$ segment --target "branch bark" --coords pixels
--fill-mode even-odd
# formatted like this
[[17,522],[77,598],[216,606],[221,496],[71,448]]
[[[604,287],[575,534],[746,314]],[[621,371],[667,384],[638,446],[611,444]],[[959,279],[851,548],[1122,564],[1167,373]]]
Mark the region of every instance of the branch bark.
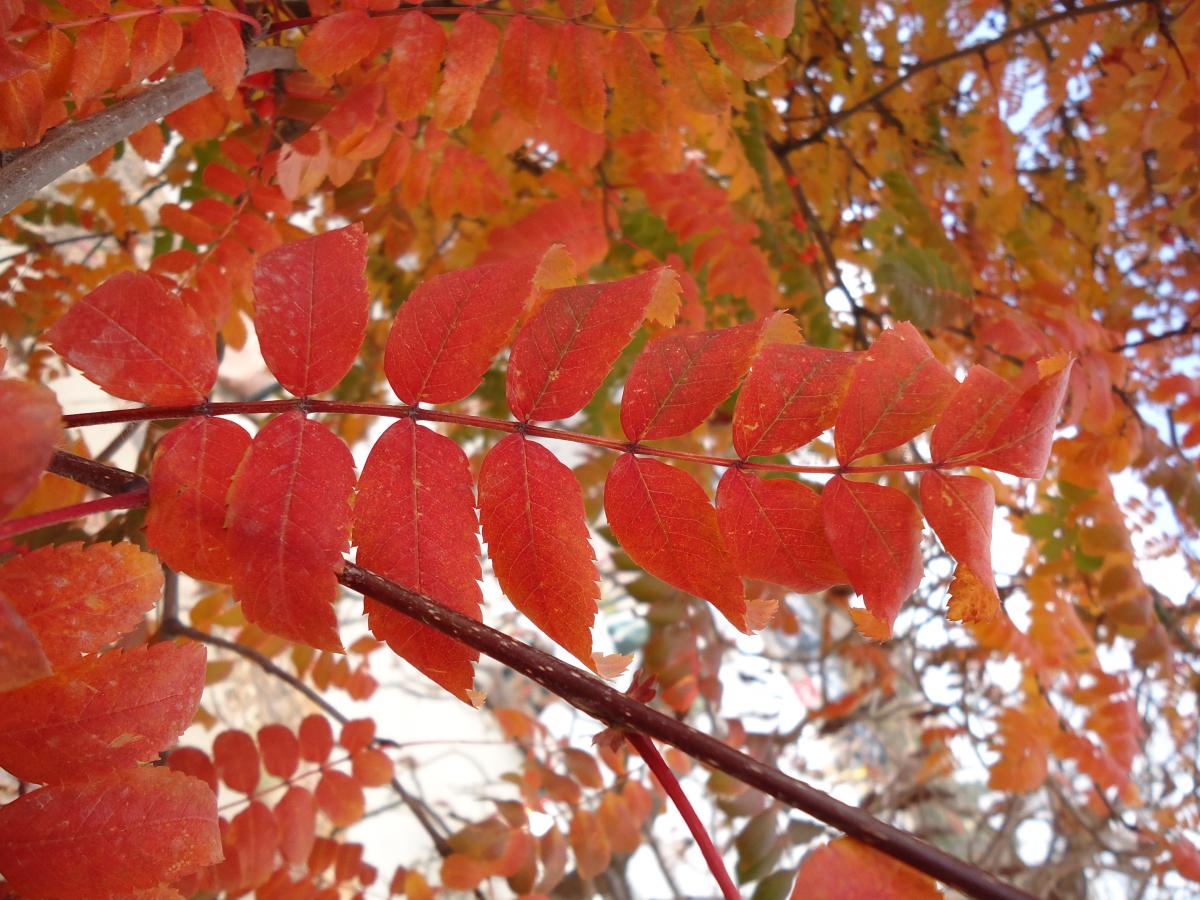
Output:
[[[74,168],[81,165],[135,132],[211,92],[211,88],[198,67],[169,78],[137,95],[118,102],[94,115],[51,129],[37,145],[21,152],[0,169],[0,216],[6,215],[18,205]],[[252,48],[247,55],[247,76],[273,69],[292,69],[297,65],[293,49],[280,47]]]

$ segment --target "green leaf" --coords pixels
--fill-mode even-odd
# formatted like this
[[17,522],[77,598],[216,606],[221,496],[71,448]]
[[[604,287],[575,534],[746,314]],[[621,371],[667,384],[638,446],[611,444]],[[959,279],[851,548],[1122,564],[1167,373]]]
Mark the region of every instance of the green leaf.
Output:
[[751,900],[784,900],[789,896],[795,876],[795,870],[788,869],[775,872],[760,881],[751,897]]

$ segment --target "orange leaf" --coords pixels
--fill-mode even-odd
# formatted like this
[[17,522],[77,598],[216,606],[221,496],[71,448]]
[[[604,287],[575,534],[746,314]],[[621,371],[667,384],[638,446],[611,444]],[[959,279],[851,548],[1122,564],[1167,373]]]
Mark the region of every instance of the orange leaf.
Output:
[[499,30],[476,13],[468,12],[457,19],[448,42],[443,80],[436,97],[434,121],[438,128],[449,130],[465,124],[473,113],[482,86],[495,58],[500,39]]
[[946,405],[957,384],[953,376],[932,354],[920,331],[905,321],[884,332],[875,342],[855,370],[836,422],[835,439],[838,461],[845,465],[860,457],[896,447],[932,426]]
[[4,595],[0,592],[0,692],[8,691],[50,674],[50,664],[37,638],[27,624]]
[[47,387],[27,381],[12,379],[0,379],[0,421],[4,422],[6,434],[0,445],[0,519],[4,518],[28,494],[35,488],[49,461],[55,445],[62,435],[61,410],[54,394]]
[[555,33],[525,16],[510,18],[499,53],[501,86],[506,104],[528,122],[535,123],[546,92],[549,66],[555,42]]
[[367,748],[355,753],[352,759],[352,769],[354,776],[359,782],[368,787],[376,787],[385,785],[390,783],[394,773],[394,766],[390,757],[382,750],[378,748]]
[[307,862],[315,840],[315,820],[316,806],[312,795],[307,789],[292,786],[276,805],[274,811],[280,832],[280,850],[285,861],[293,865],[302,865]]
[[574,852],[578,874],[582,879],[592,879],[606,870],[611,863],[611,850],[606,833],[596,814],[584,809],[577,808],[571,820],[569,837],[571,846]]
[[329,770],[323,774],[315,790],[315,798],[317,806],[329,819],[335,827],[347,827],[361,819],[365,809],[365,799],[361,787],[355,779],[343,772],[336,770]]
[[87,25],[79,32],[75,42],[70,79],[70,91],[78,105],[83,105],[89,100],[103,94],[118,84],[129,57],[129,41],[120,23],[112,20],[104,20]]
[[193,23],[190,33],[196,56],[206,79],[216,92],[226,99],[232,98],[246,71],[246,61],[245,50],[238,27],[230,17],[214,12],[205,12]]
[[272,420],[256,435],[234,479],[229,493],[228,546],[234,568],[233,589],[248,620],[273,633],[320,649],[341,650],[333,604],[337,594],[337,572],[343,564],[342,553],[347,550],[350,525],[350,497],[354,487],[353,459],[345,443],[322,425],[293,410]]
[[178,53],[182,44],[183,30],[175,17],[161,12],[157,14],[142,16],[134,21],[130,52],[130,83],[138,84],[171,62]]
[[948,475],[930,470],[921,477],[920,494],[924,515],[948,552],[959,564],[957,589],[952,585],[952,599],[949,618],[958,621],[975,622],[988,620],[998,611],[999,601],[992,571],[991,552],[991,530],[995,503],[992,485],[974,476]]
[[177,297],[168,293],[157,280],[145,274],[126,272],[114,276],[73,304],[45,336],[56,352],[88,378],[115,396],[148,404],[184,404],[202,401],[215,383],[217,366],[214,336],[197,315]]
[[708,50],[695,38],[687,34],[669,33],[664,43],[663,63],[669,80],[686,104],[698,112],[715,115],[723,112],[729,107],[729,94],[724,75],[709,54]]
[[43,86],[37,71],[28,71],[8,80],[0,81],[0,147],[15,148],[30,146],[39,140],[45,129],[42,123],[45,100]]
[[933,879],[852,838],[838,838],[808,853],[802,863],[797,874],[792,900],[902,900],[935,900],[944,896]]
[[305,760],[322,765],[328,757],[334,744],[333,732],[328,720],[320,714],[312,714],[302,720],[298,733],[301,755]]
[[485,458],[479,474],[480,519],[495,573],[507,597],[547,635],[593,669],[591,628],[597,611],[598,575],[590,542],[581,487],[573,474],[550,450],[519,435],[511,435],[495,445]]
[[579,25],[569,24],[560,27],[555,54],[555,63],[558,101],[567,117],[584,129],[598,133],[604,131],[604,118],[607,99],[603,71],[607,49],[602,36],[597,30]]
[[34,783],[57,783],[81,779],[151,759],[191,723],[203,691],[206,653],[202,644],[160,643],[87,659],[56,674],[6,693],[0,708],[0,766],[19,779]]
[[288,779],[294,774],[298,767],[300,759],[300,746],[297,738],[289,728],[277,723],[273,723],[260,728],[257,734],[257,740],[265,770],[270,774],[281,779]]
[[863,596],[868,611],[889,630],[903,602],[919,585],[924,571],[920,549],[923,517],[917,507],[907,495],[893,487],[851,481],[841,476],[836,476],[827,483],[822,496],[822,513],[828,538],[836,559],[847,573],[856,592]]
[[446,35],[441,25],[424,13],[413,10],[402,15],[393,32],[392,56],[385,71],[388,102],[394,115],[401,120],[413,119],[420,114],[433,93],[435,79],[446,51]]
[[746,24],[764,33],[775,37],[786,38],[792,33],[797,5],[791,0],[746,0],[743,18]]
[[622,31],[613,36],[610,83],[613,90],[612,115],[628,130],[644,129],[657,132],[663,129],[666,107],[666,93],[653,60],[640,40],[632,35]]
[[241,793],[252,794],[260,781],[260,759],[258,749],[254,740],[248,733],[235,729],[225,731],[218,735],[213,743],[213,760],[218,774],[228,787]]
[[777,67],[782,61],[754,32],[749,26],[739,23],[730,23],[711,29],[710,36],[714,51],[735,75],[746,81],[758,80]]
[[700,0],[656,0],[656,11],[658,16],[668,28],[675,29],[682,28],[690,25],[695,18],[700,6]]
[[222,880],[231,886],[234,893],[248,890],[264,884],[275,870],[275,855],[280,843],[280,829],[272,811],[259,801],[254,801],[233,818],[225,835],[226,860],[221,867]]
[[163,588],[163,574],[156,558],[130,543],[88,545],[71,543],[44,547],[23,556],[16,556],[0,566],[0,592],[4,593],[40,641],[48,659],[56,667],[76,663],[82,653],[95,652],[132,630],[157,603]]
[[645,17],[653,4],[653,0],[606,0],[606,6],[616,22],[623,25],[636,23]]
[[189,420],[173,429],[158,445],[150,471],[149,507],[146,518],[146,541],[169,567],[200,579],[228,584],[233,578],[232,563],[228,552],[225,525],[226,501],[233,477],[251,442],[250,436],[241,426],[226,420],[207,417]]
[[[354,541],[358,547],[358,563],[475,620],[479,620],[481,603],[478,529],[470,468],[463,450],[451,439],[405,419],[392,425],[374,445],[363,470],[354,511]],[[464,702],[473,703],[474,666],[479,652],[368,597],[364,603],[372,633],[437,683]]]
[[67,898],[106,896],[150,887],[175,880],[221,860],[221,841],[217,830],[216,797],[202,781],[163,768],[149,767],[118,771],[87,781],[41,788],[0,808],[0,868],[12,889],[30,897]]
[[365,9],[351,9],[320,18],[297,49],[297,58],[301,65],[318,77],[330,77],[346,70],[368,57],[375,48],[380,36],[379,21],[369,15]]

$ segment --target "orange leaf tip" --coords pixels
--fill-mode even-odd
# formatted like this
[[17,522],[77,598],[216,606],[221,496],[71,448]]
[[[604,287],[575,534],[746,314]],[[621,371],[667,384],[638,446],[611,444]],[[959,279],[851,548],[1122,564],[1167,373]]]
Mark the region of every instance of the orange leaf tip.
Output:
[[856,627],[865,638],[882,643],[890,639],[892,635],[891,625],[868,610],[860,608],[853,608],[848,611]]

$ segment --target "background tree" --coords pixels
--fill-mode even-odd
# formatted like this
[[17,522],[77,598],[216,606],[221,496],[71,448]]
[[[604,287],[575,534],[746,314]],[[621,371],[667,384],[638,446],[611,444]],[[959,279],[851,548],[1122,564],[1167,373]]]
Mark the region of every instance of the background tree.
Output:
[[[0,415],[0,769],[0,870],[10,896],[429,896],[438,889],[528,895],[653,895],[647,871],[677,895],[689,861],[660,842],[682,820],[723,896],[937,896],[939,882],[977,896],[1153,896],[1198,879],[1195,543],[1200,403],[1196,350],[1200,5],[1134,0],[1051,6],[695,0],[402,5],[390,1],[161,6],[149,0],[0,1],[0,285]],[[454,797],[424,797],[395,765],[431,725],[358,716],[392,650],[454,701],[480,706],[514,750],[514,767],[463,820]],[[235,667],[259,671],[305,699],[305,712],[231,709],[221,684]],[[396,801],[429,841],[364,856],[361,824]],[[68,365],[120,402],[68,412]],[[567,704],[606,726],[594,744],[563,725]],[[751,681],[766,706],[737,704],[738,681]],[[253,388],[241,372],[260,356],[269,377]],[[118,424],[107,445],[88,431]]]

